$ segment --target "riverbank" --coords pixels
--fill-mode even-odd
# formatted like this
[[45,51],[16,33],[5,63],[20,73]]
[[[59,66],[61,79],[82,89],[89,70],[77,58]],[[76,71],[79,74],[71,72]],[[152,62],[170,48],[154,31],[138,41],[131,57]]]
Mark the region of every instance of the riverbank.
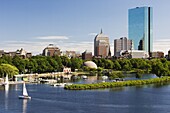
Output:
[[170,82],[170,77],[165,76],[167,77],[157,78],[150,79],[144,80],[131,80],[119,82],[105,82],[101,83],[87,84],[74,84],[69,86],[65,86],[64,89],[69,90],[88,90],[95,89],[108,88],[119,87],[130,86],[145,85],[150,84],[161,83]]
[[[8,85],[9,84],[22,84],[24,82],[22,81],[9,81]],[[4,82],[0,82],[0,86],[4,85]]]

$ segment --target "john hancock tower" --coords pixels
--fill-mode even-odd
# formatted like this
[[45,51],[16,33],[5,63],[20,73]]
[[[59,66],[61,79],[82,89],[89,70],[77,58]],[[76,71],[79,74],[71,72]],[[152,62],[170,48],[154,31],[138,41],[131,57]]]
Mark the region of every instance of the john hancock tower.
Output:
[[137,50],[141,50],[145,51],[149,53],[153,51],[153,11],[152,7],[135,7],[137,8],[129,9],[128,14],[128,34],[129,40],[130,38],[133,42],[132,49]]

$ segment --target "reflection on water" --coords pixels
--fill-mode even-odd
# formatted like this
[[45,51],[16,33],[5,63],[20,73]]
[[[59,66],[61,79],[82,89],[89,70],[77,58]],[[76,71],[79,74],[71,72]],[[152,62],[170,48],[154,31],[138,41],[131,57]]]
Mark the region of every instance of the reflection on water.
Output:
[[17,92],[19,90],[18,85],[14,85],[15,88],[14,88]]
[[110,91],[122,91],[128,88],[129,87],[117,87],[113,88],[110,88]]
[[9,88],[9,84],[5,84],[7,85],[4,85],[5,95],[5,109],[8,110],[8,96]]
[[5,90],[5,94],[8,95],[9,88],[9,84],[7,84],[4,86]]
[[23,112],[21,113],[27,113],[27,104],[28,100],[27,99],[23,99]]

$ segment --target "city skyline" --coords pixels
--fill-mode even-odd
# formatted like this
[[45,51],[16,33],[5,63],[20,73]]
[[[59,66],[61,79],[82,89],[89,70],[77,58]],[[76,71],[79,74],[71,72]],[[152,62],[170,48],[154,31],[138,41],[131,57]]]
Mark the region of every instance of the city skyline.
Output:
[[163,51],[166,55],[170,47],[170,36],[168,19],[169,15],[165,13],[169,8],[168,4],[170,1],[166,0],[162,2],[158,0],[152,1],[147,1],[143,0],[139,1],[129,0],[106,0],[108,1],[100,0],[94,0],[92,1],[88,0],[84,1],[72,0],[68,1],[64,0],[35,0],[37,1],[31,0],[27,1],[17,0],[13,1],[8,0],[4,1],[0,1],[0,12],[1,16],[0,21],[0,40],[1,38],[0,46],[0,50],[10,51],[14,51],[18,49],[23,48],[28,51],[34,54],[38,54],[42,53],[43,49],[51,43],[62,49],[62,51],[69,50],[73,50],[82,52],[86,50],[94,52],[93,43],[95,36],[99,32],[102,27],[104,34],[108,35],[110,41],[112,56],[114,52],[113,46],[114,40],[120,37],[128,37],[128,9],[138,7],[149,6],[154,8],[153,15],[154,20],[153,25],[153,51]]

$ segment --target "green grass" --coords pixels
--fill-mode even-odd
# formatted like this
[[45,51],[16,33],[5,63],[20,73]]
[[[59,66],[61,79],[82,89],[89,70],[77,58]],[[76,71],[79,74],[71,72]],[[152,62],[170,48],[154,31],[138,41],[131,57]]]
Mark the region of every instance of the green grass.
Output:
[[68,86],[64,87],[65,89],[70,90],[88,90],[95,89],[110,88],[118,87],[131,86],[145,85],[150,84],[161,83],[170,82],[170,77],[163,77],[161,78],[155,78],[144,80],[132,80],[120,82],[106,82],[102,83],[88,84],[75,84]]

